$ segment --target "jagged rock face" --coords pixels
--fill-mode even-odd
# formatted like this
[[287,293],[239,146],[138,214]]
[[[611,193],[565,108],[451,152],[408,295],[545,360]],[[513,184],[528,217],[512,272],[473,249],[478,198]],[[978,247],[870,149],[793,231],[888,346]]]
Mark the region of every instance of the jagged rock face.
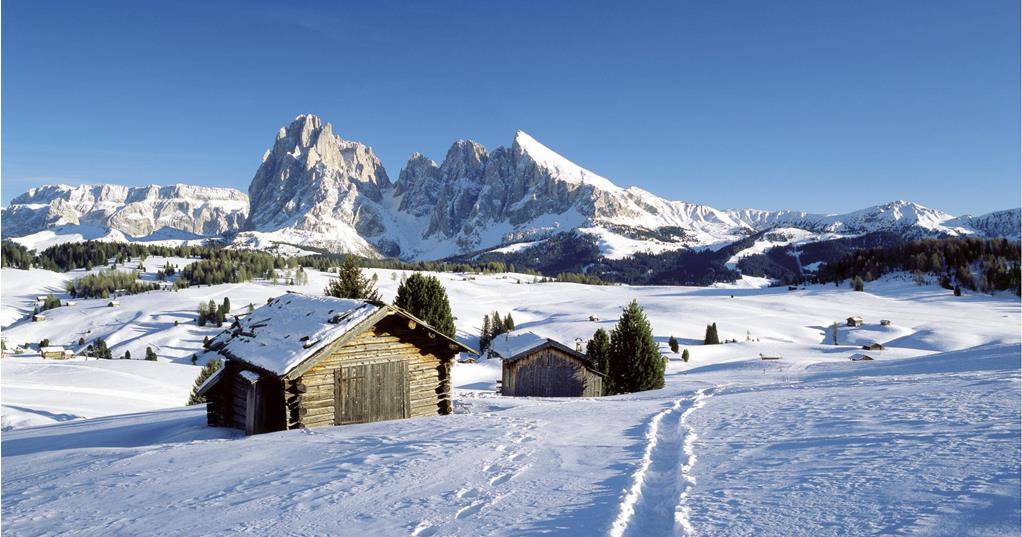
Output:
[[318,117],[302,114],[287,127],[280,130],[272,148],[266,152],[249,188],[250,208],[246,230],[277,232],[307,244],[374,255],[373,248],[364,240],[381,236],[386,230],[381,205],[384,193],[391,185],[383,166],[370,148],[360,143],[347,141],[334,134],[329,123],[323,125]]
[[138,237],[165,226],[205,235],[226,235],[243,228],[233,240],[259,248],[283,243],[370,256],[398,256],[408,259],[435,259],[532,240],[575,229],[595,236],[605,256],[618,258],[635,252],[722,246],[761,231],[777,228],[803,230],[808,240],[890,230],[907,237],[967,235],[1019,237],[1019,209],[959,218],[909,202],[897,201],[844,214],[819,214],[795,211],[722,210],[682,201],[669,201],[638,188],[623,188],[575,164],[519,130],[510,146],[489,151],[473,141],[455,141],[440,165],[419,153],[413,154],[393,185],[378,158],[367,145],[342,139],[317,117],[304,114],[279,131],[271,149],[267,150],[250,186],[247,222],[244,195],[234,190],[184,186],[131,188],[109,185],[82,187],[53,186],[35,189],[16,199],[3,213],[3,236],[17,236],[63,224],[100,224]]
[[248,200],[244,193],[234,189],[181,185],[168,186],[127,187],[116,185],[84,185],[80,186],[50,185],[30,190],[14,199],[3,212],[3,233],[5,237],[26,235],[57,226],[88,224],[107,227],[135,237],[144,237],[166,227],[204,236],[220,236],[234,232],[243,225],[248,207]]

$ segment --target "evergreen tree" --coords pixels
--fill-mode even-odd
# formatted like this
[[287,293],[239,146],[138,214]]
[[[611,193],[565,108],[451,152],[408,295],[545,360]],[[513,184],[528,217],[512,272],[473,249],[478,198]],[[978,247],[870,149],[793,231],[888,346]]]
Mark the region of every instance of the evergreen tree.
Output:
[[625,309],[617,325],[611,333],[608,360],[608,382],[612,393],[625,393],[662,388],[664,383],[665,362],[659,352],[648,321],[642,309],[634,299]]
[[210,340],[208,336],[204,336],[203,343],[203,348],[208,349],[210,344]]
[[51,341],[47,338],[43,338],[38,344],[40,348],[49,346]]
[[228,296],[227,298],[225,295],[222,306],[222,310],[225,315],[229,314],[231,309],[231,303]]
[[123,356],[123,359],[128,360],[132,359],[131,358],[131,356],[130,351],[126,350]]
[[704,345],[716,344],[720,344],[719,336],[717,330],[716,323],[711,323],[713,324],[707,325],[705,334],[704,339]]
[[679,346],[678,342],[674,336],[673,335],[669,337],[668,344],[668,345],[671,350],[673,353],[677,354],[679,350]]
[[200,303],[198,308],[198,312],[197,325],[201,327],[206,325],[207,320],[209,315],[208,305],[205,303]]
[[191,363],[192,365],[196,365],[198,359],[196,354],[193,354],[191,357]]
[[197,395],[198,388],[214,373],[221,367],[221,360],[214,358],[207,363],[201,370],[194,383],[187,403],[188,405],[203,404],[206,402],[205,398]]
[[593,368],[594,369],[606,375],[608,371],[608,364],[610,348],[610,340],[608,334],[604,329],[600,328],[593,335],[587,344],[586,353]]
[[398,307],[421,319],[446,336],[453,338],[455,334],[455,328],[447,293],[437,276],[427,276],[420,273],[415,273],[400,284],[394,304]]
[[147,347],[146,350],[145,356],[145,360],[150,361],[157,361],[157,356],[156,354],[151,347]]
[[489,314],[484,314],[483,321],[483,327],[480,336],[480,352],[485,352],[488,348],[492,337],[491,333],[492,329]]
[[358,299],[380,302],[380,295],[370,280],[364,276],[360,267],[356,264],[354,256],[347,256],[339,270],[339,275],[337,279],[332,279],[324,290],[325,295],[341,298]]
[[854,291],[860,292],[864,291],[864,282],[862,278],[857,276],[853,279],[852,286]]
[[84,337],[80,337],[78,341],[78,346],[80,347],[85,345],[85,342]]
[[509,311],[504,320],[504,324],[503,325],[505,332],[515,331],[515,324],[510,312]]
[[689,361],[690,356],[689,351],[688,349],[684,349],[681,357],[682,361],[686,363]]
[[953,291],[954,296],[961,296],[962,294],[961,287],[957,284],[955,284]]

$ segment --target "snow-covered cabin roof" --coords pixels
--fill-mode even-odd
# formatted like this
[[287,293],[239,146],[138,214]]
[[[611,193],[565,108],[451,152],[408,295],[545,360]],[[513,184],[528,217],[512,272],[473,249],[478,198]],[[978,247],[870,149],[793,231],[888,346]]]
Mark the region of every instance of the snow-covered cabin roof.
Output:
[[588,363],[589,361],[587,356],[561,343],[549,338],[545,338],[532,332],[525,332],[516,334],[503,334],[494,339],[490,345],[490,350],[505,361],[510,362],[520,359],[542,348],[553,347]]
[[43,353],[63,353],[66,349],[62,346],[44,346],[39,350]]
[[850,356],[850,360],[855,361],[859,361],[872,360],[874,359],[870,356],[865,354],[859,353],[855,353]]
[[239,320],[210,343],[210,347],[231,359],[239,360],[280,376],[286,375],[315,354],[346,334],[355,330],[362,331],[389,314],[396,313],[415,321],[465,352],[476,351],[445,336],[420,320],[396,307],[360,300],[289,293],[278,297]]

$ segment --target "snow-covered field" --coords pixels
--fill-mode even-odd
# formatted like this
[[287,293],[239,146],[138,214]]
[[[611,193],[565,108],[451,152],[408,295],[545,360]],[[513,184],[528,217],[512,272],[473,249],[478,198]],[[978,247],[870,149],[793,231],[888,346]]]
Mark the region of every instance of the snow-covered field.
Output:
[[[870,283],[865,294],[825,285],[791,292],[783,288],[598,287],[559,283],[535,284],[530,276],[439,274],[451,297],[460,339],[474,347],[484,313],[512,313],[518,328],[568,343],[614,325],[622,307],[634,298],[644,307],[663,351],[671,357],[664,390],[595,399],[502,398],[492,393],[500,366],[494,359],[455,366],[456,415],[242,437],[232,430],[207,428],[203,408],[167,408],[183,402],[198,368],[188,360],[217,329],[193,324],[199,302],[229,296],[235,310],[290,290],[319,294],[329,276],[312,270],[308,286],[292,287],[263,283],[224,285],[123,297],[120,308],[105,308],[106,301],[85,301],[49,312],[43,323],[17,321],[48,288],[62,288],[65,276],[3,269],[3,336],[9,346],[47,337],[56,345],[104,336],[118,357],[126,350],[141,358],[147,345],[156,349],[161,361],[44,361],[37,357],[6,358],[2,363],[3,422],[2,451],[3,534],[162,535],[280,534],[285,535],[1018,535],[1020,530],[1020,302],[1014,295],[952,297],[946,290],[898,279]],[[862,328],[841,327],[839,346],[830,345],[829,326],[852,315],[866,319]],[[870,362],[850,362],[847,357],[874,340],[888,346]],[[400,272],[377,270],[378,284],[385,299],[394,297]],[[701,346],[705,326],[713,321],[730,344]],[[687,364],[666,349],[672,334],[692,355]],[[760,354],[784,356],[777,362],[759,361]]]

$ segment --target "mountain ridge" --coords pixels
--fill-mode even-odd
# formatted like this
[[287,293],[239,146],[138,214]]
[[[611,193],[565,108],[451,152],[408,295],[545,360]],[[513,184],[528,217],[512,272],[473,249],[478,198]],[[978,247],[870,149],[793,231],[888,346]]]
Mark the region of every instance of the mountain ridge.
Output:
[[253,177],[246,196],[235,189],[183,185],[135,187],[112,185],[48,185],[29,190],[3,209],[3,237],[10,238],[77,225],[104,226],[132,237],[143,237],[163,228],[177,229],[203,237],[220,237],[241,246],[265,248],[280,244],[374,257],[398,257],[409,260],[440,259],[540,240],[573,229],[596,238],[603,256],[614,259],[638,253],[722,247],[769,228],[792,228],[806,241],[884,231],[899,233],[907,238],[962,235],[1019,237],[1019,208],[958,217],[902,199],[840,214],[744,209],[723,210],[691,202],[667,200],[636,186],[623,187],[567,159],[520,129],[509,145],[489,150],[472,140],[455,140],[440,163],[420,153],[412,153],[394,183],[370,146],[335,135],[332,125],[311,114],[302,114],[278,131]]

